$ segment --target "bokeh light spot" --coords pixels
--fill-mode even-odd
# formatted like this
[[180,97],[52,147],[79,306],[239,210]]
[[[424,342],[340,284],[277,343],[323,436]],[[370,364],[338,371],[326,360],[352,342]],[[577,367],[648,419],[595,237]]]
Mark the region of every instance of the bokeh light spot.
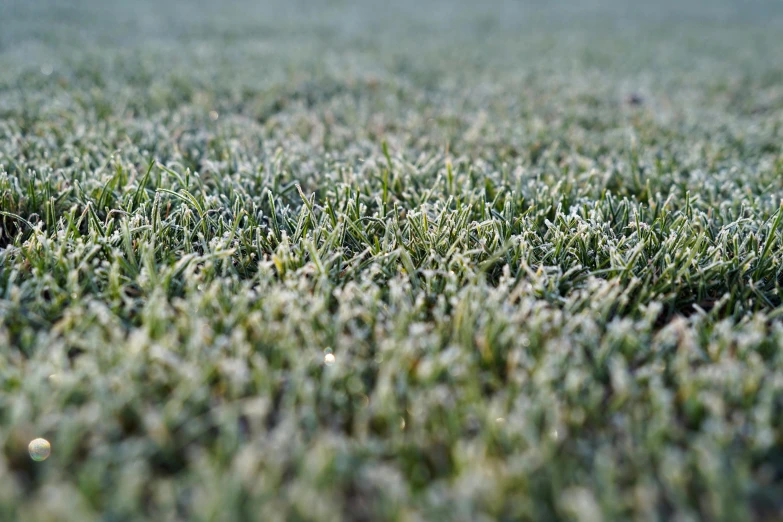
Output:
[[46,460],[51,455],[51,446],[48,440],[42,438],[38,438],[31,441],[28,446],[28,451],[30,456],[33,460],[38,462]]

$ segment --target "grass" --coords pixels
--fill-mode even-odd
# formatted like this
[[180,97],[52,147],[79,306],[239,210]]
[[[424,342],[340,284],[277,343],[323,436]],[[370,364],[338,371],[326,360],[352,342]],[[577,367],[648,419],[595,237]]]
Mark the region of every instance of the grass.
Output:
[[[645,8],[607,1],[535,6],[504,2],[361,3],[208,2],[79,2],[78,6],[14,0],[0,8],[5,27],[0,37],[0,520],[46,521],[443,520],[783,520],[783,222],[783,60],[777,51],[783,15],[777,3],[701,2]],[[28,443],[40,436],[51,443],[51,457],[38,463],[28,456]]]

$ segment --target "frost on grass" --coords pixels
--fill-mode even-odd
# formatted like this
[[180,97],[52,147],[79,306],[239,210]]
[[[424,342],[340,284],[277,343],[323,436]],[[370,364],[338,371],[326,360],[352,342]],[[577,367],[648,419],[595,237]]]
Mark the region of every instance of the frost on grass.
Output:
[[[782,56],[774,53],[783,25],[775,4],[740,9],[730,0],[634,11],[613,1],[533,9],[510,3],[435,2],[425,9],[406,0],[391,6],[334,4],[307,15],[285,3],[233,1],[221,8],[205,3],[185,9],[176,2],[82,2],[65,10],[14,1],[0,44],[0,520],[730,520],[775,520],[783,516],[781,259],[783,255]],[[44,447],[27,445],[42,433],[57,452],[39,463]]]

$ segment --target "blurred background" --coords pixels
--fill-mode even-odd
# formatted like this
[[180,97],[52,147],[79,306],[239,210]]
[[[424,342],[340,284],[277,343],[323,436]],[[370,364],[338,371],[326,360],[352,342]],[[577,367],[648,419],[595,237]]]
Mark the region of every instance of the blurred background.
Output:
[[[599,72],[648,84],[705,82],[711,85],[763,70],[779,70],[783,61],[779,48],[783,25],[783,3],[774,0],[734,1],[730,0],[638,2],[611,0],[565,1],[394,1],[229,0],[224,2],[169,0],[113,1],[5,0],[0,7],[3,26],[0,35],[0,86],[9,87],[25,73],[42,69],[75,81],[88,74],[85,69],[95,68],[111,89],[112,77],[121,74],[128,88],[136,82],[153,87],[170,75],[181,75],[200,86],[220,82],[220,89],[232,93],[281,81],[299,73],[343,77],[381,75],[446,87],[456,83],[480,84],[496,76],[519,77],[536,73],[551,74],[563,79],[571,73]],[[665,78],[655,77],[665,70]]]
[[[457,119],[484,111],[517,118],[532,113],[552,119],[564,104],[576,104],[574,108],[613,110],[624,103],[647,106],[649,116],[664,124],[674,118],[695,123],[719,114],[756,115],[781,109],[783,4],[774,0],[734,1],[730,0],[639,2],[612,0],[566,1],[380,1],[230,0],[225,2],[168,0],[110,1],[6,0],[0,4],[0,118],[24,120],[87,112],[99,120],[113,117],[124,119],[183,109],[245,116],[264,123],[270,116],[299,108],[322,108],[349,119],[366,94],[362,81],[381,91],[360,118],[364,126],[375,112],[403,124],[406,109],[419,113],[430,107],[442,118]],[[458,137],[453,126],[430,128],[440,146]],[[329,104],[346,92],[353,104]]]

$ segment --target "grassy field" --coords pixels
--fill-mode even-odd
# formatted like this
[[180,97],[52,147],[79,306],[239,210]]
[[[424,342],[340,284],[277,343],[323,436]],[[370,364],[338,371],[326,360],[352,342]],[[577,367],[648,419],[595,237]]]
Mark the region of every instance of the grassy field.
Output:
[[[0,2],[0,521],[485,521],[782,521],[783,513],[783,6],[779,1],[664,1],[653,6],[606,0],[582,2],[356,1],[103,1],[7,0]],[[28,456],[28,443],[39,436],[51,442],[51,457],[40,462]]]

